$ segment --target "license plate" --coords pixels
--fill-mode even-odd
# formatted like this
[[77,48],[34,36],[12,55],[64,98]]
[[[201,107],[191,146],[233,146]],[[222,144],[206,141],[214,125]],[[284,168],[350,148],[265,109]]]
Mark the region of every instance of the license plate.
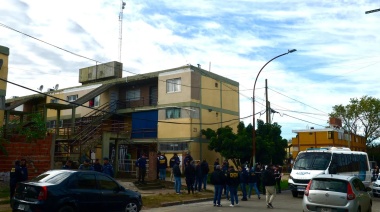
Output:
[[19,204],[17,208],[19,210],[28,211],[29,210],[29,206],[28,205],[20,204]]
[[297,191],[305,191],[305,188],[303,187],[297,187]]
[[321,208],[321,212],[331,212],[331,209],[329,208]]

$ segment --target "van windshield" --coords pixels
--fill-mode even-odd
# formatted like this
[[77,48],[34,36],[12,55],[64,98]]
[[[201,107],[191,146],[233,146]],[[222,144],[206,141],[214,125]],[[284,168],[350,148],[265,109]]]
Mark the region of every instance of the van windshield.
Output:
[[331,158],[331,153],[323,152],[303,152],[305,153],[300,153],[297,157],[293,167],[294,170],[326,170],[330,162]]

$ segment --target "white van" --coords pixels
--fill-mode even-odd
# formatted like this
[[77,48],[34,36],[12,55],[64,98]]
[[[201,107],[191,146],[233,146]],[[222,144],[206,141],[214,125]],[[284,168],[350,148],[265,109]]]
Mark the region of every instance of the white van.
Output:
[[361,179],[365,186],[368,187],[371,181],[371,174],[367,152],[352,151],[348,148],[342,147],[324,147],[322,148],[310,148],[305,151],[300,151],[295,160],[288,182],[289,187],[292,192],[293,197],[297,197],[299,193],[303,193],[311,178],[319,174],[326,174],[353,175]]

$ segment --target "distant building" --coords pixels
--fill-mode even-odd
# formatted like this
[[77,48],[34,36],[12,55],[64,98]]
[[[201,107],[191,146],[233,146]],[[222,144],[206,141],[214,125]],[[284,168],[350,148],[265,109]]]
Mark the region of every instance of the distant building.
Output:
[[300,130],[292,130],[293,133],[297,133],[296,137],[292,139],[292,148],[293,152],[292,155],[294,159],[299,151],[303,151],[308,148],[329,147],[327,146],[342,147],[348,147],[352,150],[357,151],[366,151],[366,140],[363,136],[357,135],[347,132],[342,129],[341,120],[336,118],[330,118],[330,126],[325,128],[319,129],[314,129],[312,126],[310,129]]

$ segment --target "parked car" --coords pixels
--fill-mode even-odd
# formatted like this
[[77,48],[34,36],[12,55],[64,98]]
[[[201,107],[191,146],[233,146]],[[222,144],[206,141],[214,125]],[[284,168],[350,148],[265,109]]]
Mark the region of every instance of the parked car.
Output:
[[376,178],[374,183],[373,181],[372,190],[373,196],[376,197],[380,196],[380,175],[378,178],[377,176],[377,180]]
[[127,189],[122,186],[115,180],[111,177],[102,173],[93,171],[65,170],[52,170],[44,173],[29,181],[22,182],[17,184],[14,196],[11,201],[11,206],[14,211],[37,211],[42,212],[47,211],[51,212],[55,211],[57,212],[92,211],[127,211],[136,212],[141,210],[142,204],[141,194]]
[[312,178],[308,184],[304,193],[302,205],[303,207],[303,211],[320,211],[324,212],[339,211],[371,211],[372,207],[372,198],[370,194],[371,188],[365,186],[359,178],[355,176],[350,176],[326,174],[321,174]]

